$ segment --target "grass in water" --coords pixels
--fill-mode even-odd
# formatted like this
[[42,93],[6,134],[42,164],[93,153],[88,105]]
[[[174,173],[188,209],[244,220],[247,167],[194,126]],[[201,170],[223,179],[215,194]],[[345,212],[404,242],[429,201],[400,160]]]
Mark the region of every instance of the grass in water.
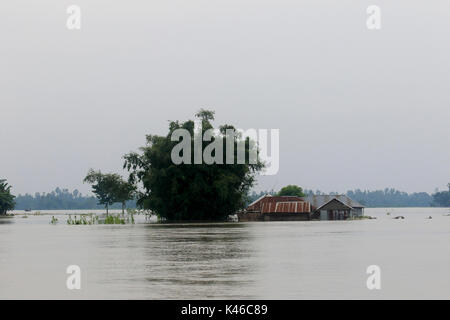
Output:
[[67,224],[72,225],[91,225],[95,224],[99,220],[98,216],[91,214],[83,214],[78,217],[75,215],[73,219],[71,215],[69,215],[69,217],[67,220]]
[[99,217],[93,214],[83,214],[78,216],[74,216],[74,219],[70,214],[67,220],[67,224],[72,225],[83,225],[106,224],[134,224],[135,222],[133,213],[127,213],[126,215],[122,214],[111,214],[106,216],[104,220],[100,220]]

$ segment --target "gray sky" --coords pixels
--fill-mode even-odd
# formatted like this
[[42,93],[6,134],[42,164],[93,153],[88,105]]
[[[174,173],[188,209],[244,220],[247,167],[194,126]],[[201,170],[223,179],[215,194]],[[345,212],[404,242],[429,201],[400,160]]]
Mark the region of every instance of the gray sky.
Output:
[[[407,191],[433,191],[437,187],[443,189],[450,180],[450,45],[448,38],[450,27],[450,5],[448,1],[387,0],[365,1],[208,0],[108,1],[100,0],[48,1],[1,1],[0,8],[0,121],[0,176],[9,179],[15,193],[50,191],[58,186],[87,192],[90,188],[81,182],[89,167],[121,172],[123,154],[135,150],[144,143],[146,133],[166,134],[168,120],[192,118],[195,111],[202,107],[216,110],[216,124],[232,123],[241,128],[280,128],[280,170],[277,175],[260,178],[257,190],[275,188],[297,183],[305,188],[344,192],[352,188],[371,189],[393,187]],[[66,8],[72,4],[80,5],[82,12],[82,27],[78,32],[66,29]],[[367,30],[366,25],[366,8],[374,3],[382,9],[381,30]]]

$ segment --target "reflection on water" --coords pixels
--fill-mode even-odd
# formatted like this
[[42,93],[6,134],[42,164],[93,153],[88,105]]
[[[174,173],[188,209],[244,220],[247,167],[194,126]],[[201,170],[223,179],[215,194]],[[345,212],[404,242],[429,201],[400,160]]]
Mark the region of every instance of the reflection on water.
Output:
[[[161,287],[165,295],[169,298],[174,295],[178,295],[187,298],[194,296],[200,296],[204,298],[213,297],[218,294],[224,297],[232,297],[236,295],[235,288],[245,285],[251,281],[250,272],[256,268],[251,259],[252,252],[247,244],[251,239],[250,233],[246,232],[246,226],[242,224],[231,224],[200,224],[154,225],[146,227],[145,246],[145,254],[147,258],[146,269],[149,273],[145,278],[150,287],[155,286]],[[238,293],[239,297],[250,297],[242,293]],[[157,293],[157,298],[162,293]]]
[[[30,216],[26,218],[0,219],[0,298],[70,298],[193,299],[220,298],[224,299],[255,298],[281,299],[328,298],[450,298],[450,292],[450,250],[448,245],[450,238],[450,217],[444,216],[449,210],[436,208],[414,209],[367,209],[366,214],[379,217],[377,220],[322,222],[217,223],[203,224],[148,224],[141,218],[136,225],[115,226],[111,225],[73,226],[64,225],[64,216],[57,216],[62,223],[50,225],[51,216]],[[82,271],[82,289],[71,291],[65,288],[67,265],[78,264]],[[378,264],[382,271],[382,291],[370,291],[366,288],[367,266]],[[404,215],[406,220],[393,220],[394,215]]]
[[0,217],[0,224],[10,224],[14,222],[14,218],[10,217]]

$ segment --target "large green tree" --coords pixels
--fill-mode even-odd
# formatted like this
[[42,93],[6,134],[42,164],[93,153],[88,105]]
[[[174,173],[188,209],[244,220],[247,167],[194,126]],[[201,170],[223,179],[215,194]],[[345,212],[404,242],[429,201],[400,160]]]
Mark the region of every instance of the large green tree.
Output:
[[[254,141],[239,135],[232,125],[224,125],[219,128],[209,141],[200,140],[201,153],[206,152],[215,142],[221,142],[222,160],[208,164],[204,161],[199,164],[195,164],[194,152],[181,151],[183,158],[191,161],[175,164],[171,155],[179,141],[172,141],[172,134],[178,129],[185,129],[189,134],[189,143],[191,150],[195,150],[194,136],[200,132],[194,132],[195,124],[192,119],[184,122],[172,121],[169,126],[169,131],[166,136],[148,135],[146,146],[142,147],[139,153],[131,153],[124,156],[125,162],[123,167],[130,171],[130,182],[140,182],[142,186],[137,202],[141,208],[149,209],[161,217],[173,221],[206,221],[223,220],[244,206],[245,196],[254,183],[256,173],[263,169],[264,164],[258,160],[254,162],[248,161],[250,153],[254,147]],[[208,129],[213,129],[214,111],[201,110],[195,115],[201,123],[201,131],[202,137]],[[238,164],[237,159],[237,144],[245,145],[245,162]],[[234,146],[234,153],[227,154],[226,150],[227,142]],[[219,157],[219,149],[215,149],[210,154]]]
[[8,211],[13,210],[15,205],[15,200],[14,202],[15,197],[11,193],[11,186],[9,186],[5,179],[0,179],[0,213],[1,215],[5,215]]
[[284,187],[278,192],[277,196],[294,196],[303,197],[307,196],[304,193],[302,188],[298,186],[294,185],[289,185]]

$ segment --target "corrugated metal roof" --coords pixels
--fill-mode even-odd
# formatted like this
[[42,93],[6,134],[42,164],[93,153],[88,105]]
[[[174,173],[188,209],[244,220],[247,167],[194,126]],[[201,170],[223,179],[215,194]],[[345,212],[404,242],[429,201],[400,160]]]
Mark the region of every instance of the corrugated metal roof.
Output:
[[248,207],[252,207],[253,206],[264,198],[266,197],[270,197],[272,195],[265,194],[267,195],[264,195],[260,197],[248,205]]
[[305,201],[301,198],[296,196],[273,196],[267,195],[262,197],[255,201],[247,207],[247,211],[255,212],[268,213],[308,213],[311,211],[311,207],[309,203]]
[[308,202],[300,201],[278,201],[276,202],[271,202],[263,203],[261,207],[261,213],[310,213],[310,206]]
[[335,199],[339,200],[339,201],[348,206],[355,208],[364,208],[364,206],[345,195],[311,195],[307,196],[306,201],[310,202],[313,207],[318,208],[322,206],[332,200]]

